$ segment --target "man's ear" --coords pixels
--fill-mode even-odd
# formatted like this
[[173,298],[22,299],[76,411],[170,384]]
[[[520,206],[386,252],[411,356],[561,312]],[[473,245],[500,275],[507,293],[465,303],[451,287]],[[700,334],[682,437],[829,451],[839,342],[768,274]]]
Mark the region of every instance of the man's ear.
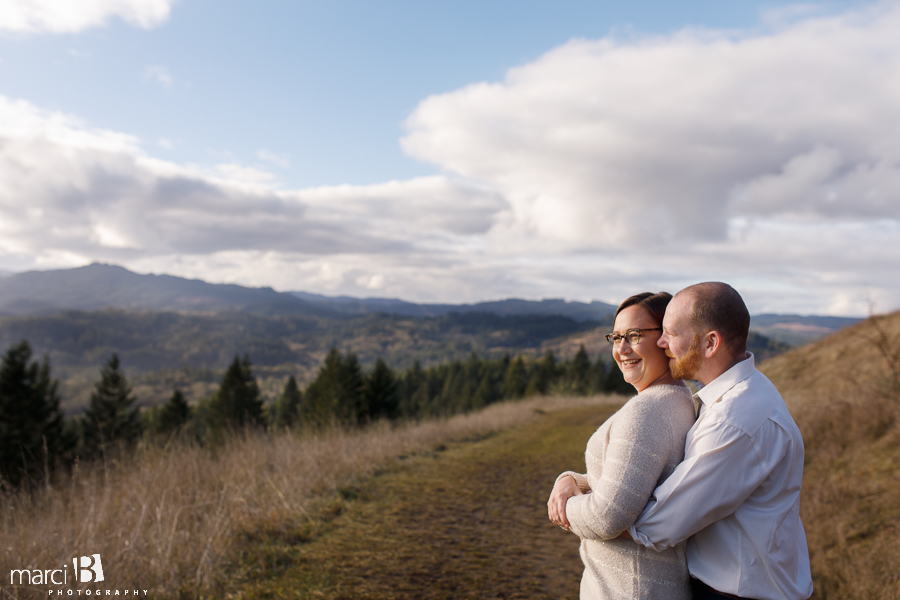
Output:
[[710,331],[704,336],[704,340],[701,346],[701,350],[704,356],[708,359],[713,357],[722,349],[722,339],[720,335],[717,331]]

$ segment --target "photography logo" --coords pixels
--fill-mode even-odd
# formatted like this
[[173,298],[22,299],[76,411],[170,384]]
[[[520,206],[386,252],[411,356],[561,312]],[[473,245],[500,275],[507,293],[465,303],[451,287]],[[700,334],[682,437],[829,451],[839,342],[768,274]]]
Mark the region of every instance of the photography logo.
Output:
[[[10,584],[47,585],[69,584],[67,566],[61,569],[50,570],[32,569],[14,569],[10,571]],[[75,570],[73,583],[95,583],[104,581],[104,576],[101,558],[99,554],[95,554],[88,556],[74,557],[72,561]],[[15,581],[18,576],[18,582]]]
[[82,583],[99,582],[104,580],[101,558],[99,554],[94,554],[90,556],[83,556],[79,558],[73,558],[73,562],[75,567],[75,574],[76,580]]

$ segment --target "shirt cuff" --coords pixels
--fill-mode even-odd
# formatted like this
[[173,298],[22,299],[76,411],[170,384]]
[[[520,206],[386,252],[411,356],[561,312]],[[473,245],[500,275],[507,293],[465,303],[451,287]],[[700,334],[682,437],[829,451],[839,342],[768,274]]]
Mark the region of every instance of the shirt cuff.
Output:
[[638,532],[634,524],[629,528],[629,532],[635,542],[658,552],[665,550],[668,548],[661,544],[657,546],[652,543],[646,535]]

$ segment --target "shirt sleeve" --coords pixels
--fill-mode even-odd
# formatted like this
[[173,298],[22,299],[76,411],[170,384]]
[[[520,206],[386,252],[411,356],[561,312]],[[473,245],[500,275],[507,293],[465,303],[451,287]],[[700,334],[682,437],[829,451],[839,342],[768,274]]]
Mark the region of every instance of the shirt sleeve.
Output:
[[647,406],[625,414],[620,413],[610,430],[610,437],[602,467],[600,480],[595,485],[591,493],[569,498],[566,505],[566,515],[572,532],[584,539],[603,540],[615,538],[630,526],[638,516],[650,497],[666,465],[673,442],[670,428],[663,415]]
[[773,458],[782,451],[776,447],[770,448],[764,454],[749,435],[734,426],[723,424],[715,424],[697,431],[686,452],[686,458],[666,481],[655,490],[653,497],[629,531],[635,541],[655,550],[661,551],[680,543],[707,526],[732,514],[768,476]]

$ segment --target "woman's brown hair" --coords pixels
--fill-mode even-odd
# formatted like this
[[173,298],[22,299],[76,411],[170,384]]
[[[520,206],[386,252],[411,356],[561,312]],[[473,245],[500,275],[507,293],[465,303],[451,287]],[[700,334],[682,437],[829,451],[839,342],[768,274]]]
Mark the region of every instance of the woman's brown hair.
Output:
[[661,327],[667,306],[672,299],[672,295],[666,292],[660,292],[656,293],[648,292],[644,292],[632,296],[623,301],[619,306],[615,314],[614,319],[623,310],[629,307],[637,305],[643,308]]

